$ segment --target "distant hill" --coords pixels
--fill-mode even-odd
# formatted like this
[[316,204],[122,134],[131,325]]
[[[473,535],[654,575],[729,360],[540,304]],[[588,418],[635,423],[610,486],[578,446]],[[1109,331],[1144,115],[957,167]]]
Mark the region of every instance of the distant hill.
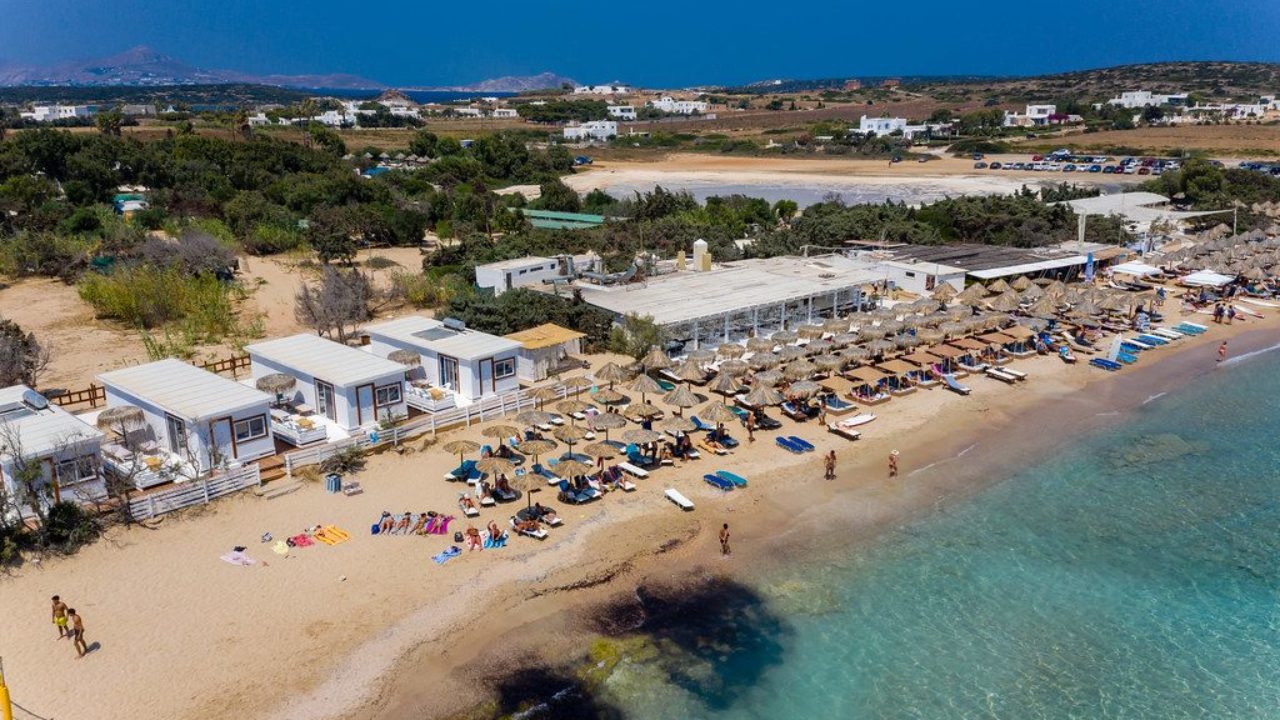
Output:
[[577,84],[573,79],[550,72],[544,72],[530,76],[506,76],[465,85],[437,87],[423,87],[405,88],[412,90],[451,92],[491,92],[514,93],[551,89],[557,89],[566,84],[573,85]]
[[1280,64],[1224,61],[1178,61],[1117,66],[1030,77],[977,79],[965,78],[936,78],[902,83],[904,88],[943,99],[968,99],[985,98],[1005,102],[1052,98],[1074,97],[1099,99],[1114,96],[1124,91],[1141,89],[1159,92],[1198,92],[1215,98],[1280,93]]
[[290,87],[357,89],[377,89],[385,87],[383,83],[350,74],[276,75],[261,76],[237,71],[199,68],[144,46],[139,46],[110,57],[66,62],[47,67],[27,66],[12,63],[0,64],[0,86],[166,86],[232,84],[251,84]]
[[196,106],[213,105],[251,106],[265,104],[291,104],[305,99],[310,94],[300,90],[274,86],[243,84],[189,84],[183,85],[129,86],[28,86],[0,87],[0,104],[23,104],[39,102],[114,106],[120,104],[148,104],[163,107],[181,104]]

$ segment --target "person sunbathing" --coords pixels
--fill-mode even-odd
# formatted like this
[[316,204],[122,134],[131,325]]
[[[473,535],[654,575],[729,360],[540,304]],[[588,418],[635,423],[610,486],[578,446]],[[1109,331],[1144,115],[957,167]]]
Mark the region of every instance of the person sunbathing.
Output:
[[505,474],[500,474],[496,482],[495,488],[498,491],[505,494],[511,494],[513,491]]
[[394,519],[388,511],[383,511],[379,523],[379,534],[385,534],[391,532],[394,525]]
[[415,535],[420,535],[424,534],[425,526],[430,516],[425,512],[420,514],[418,518],[410,532]]
[[393,533],[403,533],[409,529],[411,517],[411,513],[406,511],[397,521],[393,530]]
[[540,503],[535,503],[534,508],[534,516],[545,522],[552,523],[557,519],[557,514],[553,509],[540,505]]
[[473,526],[469,526],[465,532],[465,537],[468,550],[477,550],[482,548],[482,541],[478,529]]
[[496,522],[491,520],[487,527],[487,531],[491,540],[496,540],[501,536],[501,532]]
[[516,520],[515,528],[520,532],[525,533],[537,533],[540,529],[540,524],[536,519],[530,518],[526,520]]
[[663,445],[659,457],[659,462],[669,462],[673,460],[673,455],[671,445],[668,443]]
[[464,511],[476,510],[475,502],[468,496],[462,495],[459,499],[459,507]]

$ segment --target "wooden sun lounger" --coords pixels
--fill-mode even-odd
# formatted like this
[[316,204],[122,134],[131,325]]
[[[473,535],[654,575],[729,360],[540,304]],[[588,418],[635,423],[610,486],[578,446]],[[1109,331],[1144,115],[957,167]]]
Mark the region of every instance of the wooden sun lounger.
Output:
[[683,510],[691,511],[695,508],[694,503],[678,491],[673,488],[669,488],[664,492],[665,496]]
[[845,438],[849,440],[858,440],[861,436],[860,431],[848,428],[841,427],[839,423],[833,422],[827,425],[829,432]]
[[1001,371],[1014,377],[1020,381],[1025,381],[1028,376],[1026,372],[1011,368],[1007,367],[1001,369]]
[[998,368],[988,368],[985,372],[985,376],[1011,384],[1017,383],[1018,379],[1014,376]]

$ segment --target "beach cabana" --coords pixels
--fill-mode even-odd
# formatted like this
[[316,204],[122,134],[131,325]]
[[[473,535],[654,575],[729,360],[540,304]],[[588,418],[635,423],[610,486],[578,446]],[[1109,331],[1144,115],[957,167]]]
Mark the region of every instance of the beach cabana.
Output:
[[[50,405],[44,397],[24,384],[0,389],[0,480],[9,498],[19,497],[24,490],[18,487],[16,477],[22,468],[36,466],[40,467],[41,477],[37,484],[45,490],[41,495],[50,504],[61,501],[90,502],[105,499],[107,492],[101,470],[100,449],[104,434],[96,428],[56,406]],[[23,503],[10,503],[11,521],[17,521],[32,511]]]
[[410,315],[365,327],[373,354],[384,357],[396,350],[410,350],[422,356],[422,364],[411,373],[417,387],[443,388],[456,395],[460,404],[464,405],[483,397],[511,392],[519,388],[518,368],[523,342],[468,329],[458,321],[450,320],[443,322],[422,316]]
[[968,376],[968,371],[961,367],[957,360],[966,355],[967,351],[950,345],[940,344],[932,346],[927,350],[928,354],[939,358],[938,363],[944,373],[954,374],[958,377]]
[[909,378],[916,384],[927,387],[935,385],[940,382],[935,375],[934,367],[942,367],[943,359],[925,350],[919,350],[904,356],[900,359],[914,366],[913,370],[908,373]]
[[1000,331],[1000,333],[1012,339],[1012,342],[1007,342],[1003,344],[1004,349],[1011,355],[1021,358],[1030,357],[1036,355],[1035,342],[1036,334],[1029,327],[1022,325],[1015,325]]
[[108,427],[122,438],[103,446],[104,464],[118,474],[132,478],[139,488],[198,475],[223,466],[241,464],[274,454],[270,416],[271,395],[176,359],[167,359],[99,374],[97,379],[104,386],[107,406],[103,416],[116,407],[126,406],[141,410],[140,423]]
[[581,357],[581,340],[587,336],[583,333],[550,323],[541,325],[504,336],[508,340],[520,343],[517,359],[517,376],[521,381],[536,382],[570,370],[583,368]]
[[900,396],[914,393],[916,389],[913,374],[919,373],[919,367],[899,359],[895,359],[880,363],[875,367],[886,375],[884,386],[891,395]]
[[991,353],[989,345],[972,338],[962,338],[948,344],[960,350],[964,353],[952,359],[959,365],[968,372],[980,372],[983,368],[983,356]]
[[254,380],[272,373],[281,373],[296,378],[297,384],[291,393],[285,397],[287,403],[304,411],[312,410],[344,431],[375,425],[381,420],[407,416],[404,388],[407,367],[401,363],[310,334],[298,335],[252,344],[245,348],[251,359],[251,370]]
[[888,401],[892,397],[883,390],[889,376],[874,367],[858,367],[845,372],[845,377],[852,381],[850,398],[864,405],[877,405]]

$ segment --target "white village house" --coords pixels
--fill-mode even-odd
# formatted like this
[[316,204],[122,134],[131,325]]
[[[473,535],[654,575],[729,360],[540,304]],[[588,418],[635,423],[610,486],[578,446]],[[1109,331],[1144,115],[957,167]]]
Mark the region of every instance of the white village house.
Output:
[[411,383],[410,404],[419,409],[430,410],[442,409],[438,405],[427,400],[420,404],[416,400],[417,391],[429,392],[431,388],[443,389],[456,396],[456,404],[464,405],[486,396],[506,393],[518,389],[517,356],[521,346],[519,342],[469,329],[459,321],[448,319],[443,322],[422,316],[410,315],[365,327],[373,353],[385,357],[395,350],[405,350],[419,354],[421,364],[410,371],[410,377],[422,382]]
[[629,121],[634,121],[638,118],[635,107],[631,105],[609,105],[607,108],[607,113],[609,117],[616,120]]
[[869,133],[878,136],[888,135],[896,131],[905,132],[908,124],[906,118],[888,118],[886,117],[874,118],[864,115],[860,117],[859,126],[859,132],[866,134]]
[[129,437],[125,443],[108,443],[104,448],[104,462],[118,474],[131,476],[139,488],[197,476],[221,467],[243,464],[274,454],[269,417],[270,396],[255,389],[173,358],[102,373],[96,378],[104,386],[107,407],[130,406],[141,410],[143,423],[123,428]]
[[574,141],[599,140],[603,141],[618,135],[617,122],[612,120],[608,121],[589,121],[578,125],[571,125],[563,128],[563,139]]
[[[40,465],[42,477],[37,491],[45,506],[59,501],[90,502],[106,497],[106,486],[101,472],[100,447],[104,433],[58,407],[50,405],[43,396],[23,384],[0,389],[0,479],[9,498],[21,498],[26,489],[17,487],[15,476],[23,466]],[[27,504],[19,500],[12,514],[25,515],[31,513]]]
[[374,426],[384,419],[397,419],[408,415],[403,393],[406,366],[376,355],[307,333],[251,344],[245,348],[251,360],[251,373],[255,381],[267,375],[280,373],[297,379],[295,388],[282,399],[289,404],[310,406],[319,417],[326,418],[345,431]]
[[655,100],[648,101],[647,106],[667,113],[689,115],[705,113],[709,106],[706,101],[686,100],[678,100],[670,96],[662,96]]
[[85,105],[58,105],[34,105],[30,111],[20,111],[20,118],[37,122],[50,122],[60,120],[87,119],[93,115],[91,108]]

